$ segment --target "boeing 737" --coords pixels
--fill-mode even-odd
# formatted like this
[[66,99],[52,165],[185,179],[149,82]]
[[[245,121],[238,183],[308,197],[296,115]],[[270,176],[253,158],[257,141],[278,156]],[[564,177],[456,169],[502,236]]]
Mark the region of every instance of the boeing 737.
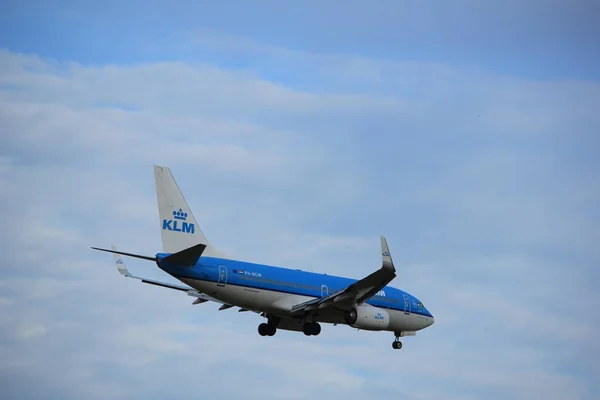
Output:
[[[194,298],[193,304],[212,302],[221,303],[220,310],[236,307],[241,311],[253,311],[267,320],[257,326],[260,336],[274,336],[278,329],[302,332],[307,336],[320,335],[322,323],[347,325],[360,330],[375,331],[391,331],[395,337],[391,347],[398,349],[402,348],[401,336],[414,336],[416,332],[432,325],[435,319],[421,301],[405,291],[387,286],[396,276],[396,269],[392,260],[386,239],[381,237],[382,267],[359,280],[349,278],[242,261],[231,257],[214,247],[203,234],[169,168],[162,166],[154,166],[154,172],[162,238],[163,251],[153,256],[148,256],[118,251],[113,245],[111,249],[91,248],[97,250],[113,253],[118,271],[126,277],[137,279],[145,283],[181,291]],[[131,275],[123,262],[121,255],[153,261],[164,271],[186,285],[162,282]]]

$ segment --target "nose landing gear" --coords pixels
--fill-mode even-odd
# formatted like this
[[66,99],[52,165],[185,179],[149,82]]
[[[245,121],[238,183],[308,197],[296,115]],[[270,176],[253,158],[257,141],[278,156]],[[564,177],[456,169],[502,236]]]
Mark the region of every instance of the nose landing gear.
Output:
[[402,343],[400,340],[400,335],[396,333],[395,335],[395,339],[392,344],[392,348],[396,350],[398,350],[402,348]]

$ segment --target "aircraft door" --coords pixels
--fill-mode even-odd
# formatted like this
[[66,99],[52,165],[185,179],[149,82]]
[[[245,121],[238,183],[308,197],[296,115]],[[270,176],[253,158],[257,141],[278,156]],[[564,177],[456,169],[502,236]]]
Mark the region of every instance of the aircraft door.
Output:
[[321,296],[324,297],[328,295],[328,289],[327,285],[321,285]]
[[404,313],[407,315],[409,315],[411,310],[410,309],[410,300],[408,296],[409,295],[404,294]]
[[218,270],[218,277],[217,286],[223,287],[226,285],[227,279],[227,267],[222,265],[219,265]]

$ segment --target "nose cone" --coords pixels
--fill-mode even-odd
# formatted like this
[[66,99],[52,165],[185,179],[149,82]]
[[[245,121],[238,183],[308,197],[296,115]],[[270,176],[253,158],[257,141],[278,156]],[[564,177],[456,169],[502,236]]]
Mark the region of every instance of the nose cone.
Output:
[[424,322],[424,328],[426,328],[434,324],[435,319],[431,312],[429,310],[425,309],[425,312],[426,318]]

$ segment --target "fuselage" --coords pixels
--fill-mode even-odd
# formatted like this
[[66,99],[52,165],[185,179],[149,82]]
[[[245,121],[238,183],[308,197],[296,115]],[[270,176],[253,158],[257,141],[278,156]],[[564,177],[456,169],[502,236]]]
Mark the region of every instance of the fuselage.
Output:
[[[358,280],[350,278],[267,265],[213,257],[201,257],[193,267],[186,267],[161,264],[160,260],[169,254],[157,254],[159,267],[177,279],[196,289],[228,304],[288,319],[294,306],[315,298],[323,297],[346,288]],[[373,307],[389,315],[389,322],[384,329],[373,329],[397,332],[414,332],[425,328],[433,324],[434,318],[421,301],[412,295],[399,289],[387,286],[365,302],[365,307]],[[348,324],[340,313],[325,310],[316,314],[315,321],[337,324]],[[287,329],[300,331],[301,327],[288,323]]]

